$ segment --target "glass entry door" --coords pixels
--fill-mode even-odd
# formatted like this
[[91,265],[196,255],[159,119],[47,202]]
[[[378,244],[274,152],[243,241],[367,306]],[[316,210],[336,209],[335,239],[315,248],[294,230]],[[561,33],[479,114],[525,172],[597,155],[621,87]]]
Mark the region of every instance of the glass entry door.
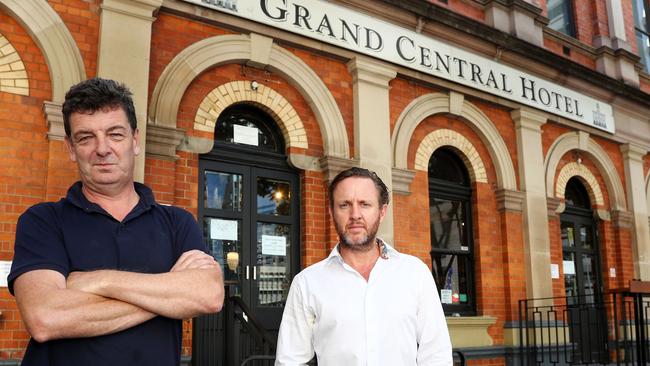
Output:
[[277,331],[294,269],[298,268],[296,248],[298,233],[295,221],[299,214],[297,191],[298,187],[297,177],[293,174],[255,167],[205,161],[200,164],[204,189],[199,195],[199,202],[203,204],[202,215],[205,239],[212,254],[221,264],[224,271],[224,280],[228,283],[231,296],[239,296],[250,308],[259,322],[271,332]]
[[574,208],[568,208],[561,216],[561,235],[563,250],[563,268],[569,330],[572,351],[571,356],[574,363],[596,363],[608,361],[607,342],[607,330],[606,315],[602,295],[602,287],[598,245],[595,223],[590,212]]

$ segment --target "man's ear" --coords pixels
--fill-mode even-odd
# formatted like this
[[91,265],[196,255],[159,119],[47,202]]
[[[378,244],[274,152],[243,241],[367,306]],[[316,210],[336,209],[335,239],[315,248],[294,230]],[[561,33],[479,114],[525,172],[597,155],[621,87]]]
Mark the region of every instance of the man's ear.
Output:
[[70,139],[70,137],[66,136],[64,139],[65,144],[68,150],[70,160],[74,162],[78,161],[77,160],[76,155],[76,151],[75,153],[73,143]]
[[384,219],[387,212],[388,204],[383,204],[380,210],[380,223],[383,222],[383,218]]
[[133,133],[134,135],[133,140],[134,138],[133,145],[133,149],[134,153],[136,156],[139,155],[140,151],[140,140],[139,129],[136,128]]

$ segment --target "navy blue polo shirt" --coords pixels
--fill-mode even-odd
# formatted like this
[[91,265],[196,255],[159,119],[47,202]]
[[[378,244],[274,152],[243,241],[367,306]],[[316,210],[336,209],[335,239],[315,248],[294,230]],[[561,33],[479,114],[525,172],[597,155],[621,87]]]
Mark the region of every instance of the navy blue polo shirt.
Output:
[[[194,249],[206,251],[201,230],[192,215],[183,209],[157,204],[151,190],[142,184],[133,183],[140,198],[138,203],[122,222],[116,220],[99,206],[87,200],[81,190],[81,183],[77,182],[69,189],[66,197],[55,203],[41,203],[30,208],[18,219],[13,264],[8,278],[9,290],[13,294],[13,281],[25,272],[40,269],[56,270],[66,276],[71,272],[110,269],[147,273],[161,273],[169,271],[183,252]],[[42,343],[30,340],[22,365],[66,365],[114,366],[119,365],[179,365],[183,324],[179,320],[158,316],[142,324],[120,332],[104,336],[55,340]]]

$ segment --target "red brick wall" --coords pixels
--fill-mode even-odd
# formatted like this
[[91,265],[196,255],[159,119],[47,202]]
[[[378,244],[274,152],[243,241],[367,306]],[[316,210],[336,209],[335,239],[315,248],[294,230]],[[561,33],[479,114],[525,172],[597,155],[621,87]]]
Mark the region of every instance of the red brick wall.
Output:
[[[0,179],[0,260],[11,260],[13,256],[13,246],[16,222],[19,215],[32,205],[45,199],[49,147],[46,135],[47,127],[42,110],[43,102],[51,99],[50,78],[46,62],[40,51],[26,30],[5,12],[0,9],[0,33],[6,37],[21,57],[30,81],[30,96],[22,96],[0,92]],[[0,308],[2,312],[2,318],[0,322],[0,359],[21,357],[28,339],[14,301],[5,287],[0,292]]]
[[61,18],[70,32],[81,54],[84,64],[87,77],[91,78],[97,75],[97,57],[99,42],[100,8],[101,0],[48,0],[48,2]]

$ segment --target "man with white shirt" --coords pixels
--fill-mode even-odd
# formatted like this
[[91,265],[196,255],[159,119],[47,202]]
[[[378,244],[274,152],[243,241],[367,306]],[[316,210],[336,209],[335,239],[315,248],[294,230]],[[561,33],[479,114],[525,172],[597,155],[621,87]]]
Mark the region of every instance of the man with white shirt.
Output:
[[291,286],[279,333],[275,366],[304,365],[316,355],[319,366],[354,366],[379,365],[396,366],[425,365],[452,365],[452,349],[444,316],[433,278],[428,267],[418,258],[398,252],[376,236],[379,226],[385,216],[389,199],[387,187],[375,173],[363,168],[351,168],[336,175],[329,188],[330,210],[339,238],[339,243],[325,260],[305,269],[295,277]]

